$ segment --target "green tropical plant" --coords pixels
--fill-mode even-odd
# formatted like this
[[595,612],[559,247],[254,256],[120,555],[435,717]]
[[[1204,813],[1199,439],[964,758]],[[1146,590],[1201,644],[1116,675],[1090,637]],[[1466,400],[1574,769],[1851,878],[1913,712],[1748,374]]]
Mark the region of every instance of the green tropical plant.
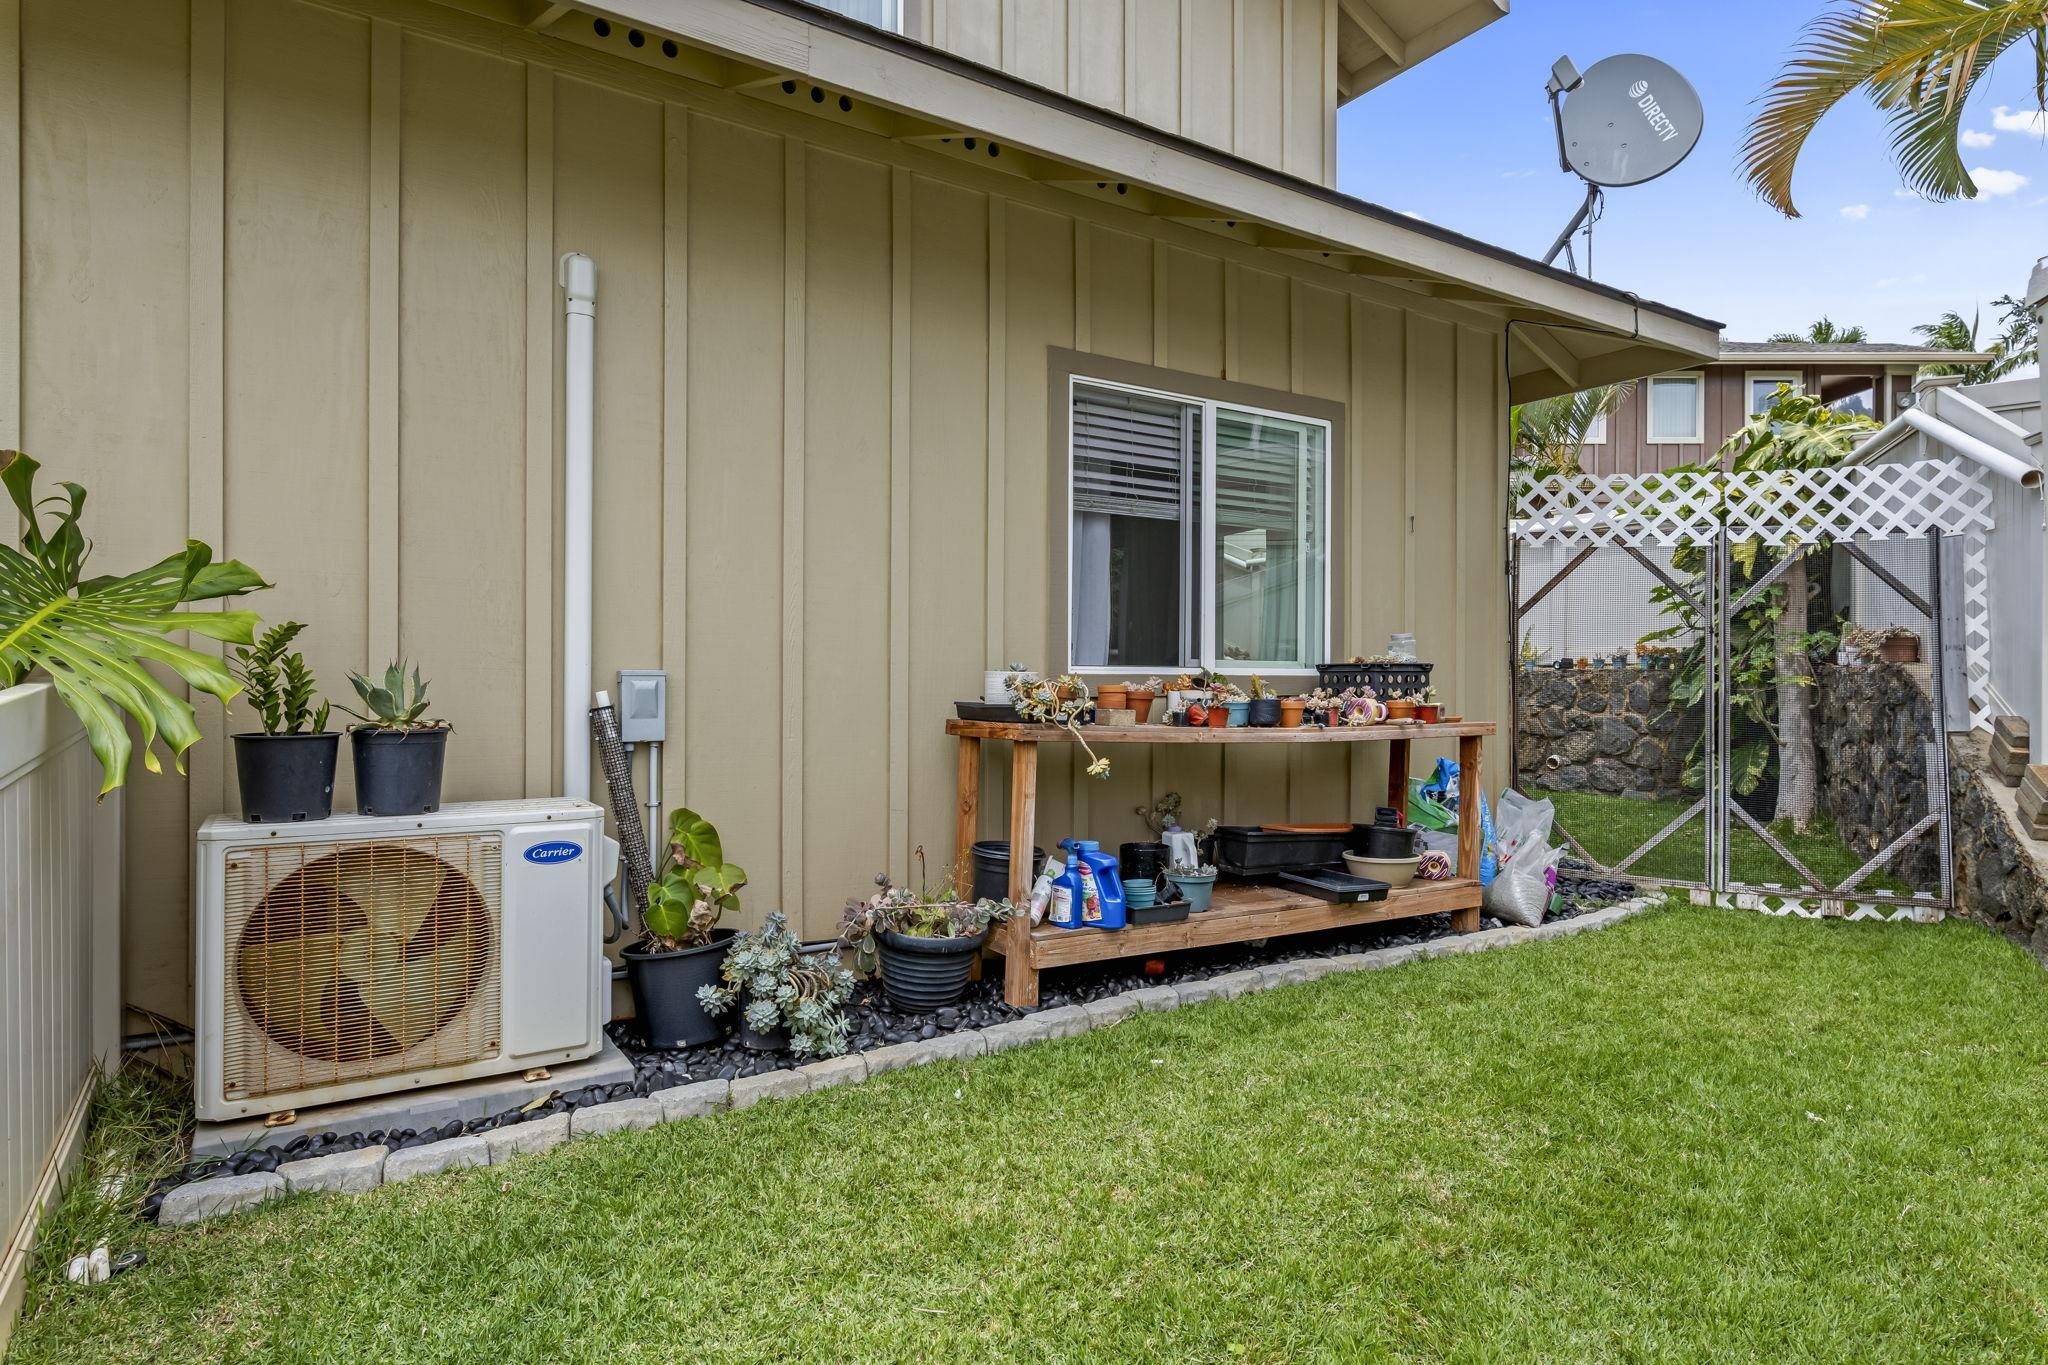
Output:
[[323,700],[316,709],[311,705],[316,682],[301,653],[286,649],[304,628],[303,622],[285,621],[269,629],[251,646],[237,646],[232,671],[243,686],[245,700],[261,721],[265,735],[325,732],[330,712],[329,703]]
[[856,978],[831,947],[806,952],[800,940],[788,927],[783,911],[772,912],[761,929],[736,934],[722,963],[719,984],[701,987],[697,998],[707,1014],[717,1016],[741,1003],[745,1025],[763,1035],[786,1027],[792,1050],[798,1056],[832,1057],[845,1052],[850,1025],[843,1010],[856,988]]
[[1781,332],[1773,334],[1766,339],[1772,344],[1813,345],[1852,345],[1867,342],[1867,331],[1860,325],[1839,326],[1825,315],[1809,326],[1805,332]]
[[356,718],[362,727],[387,730],[437,729],[447,727],[443,720],[424,718],[427,705],[427,686],[415,664],[408,677],[404,660],[389,664],[380,684],[359,673],[350,673],[350,682],[368,710],[360,712],[344,706],[345,711]]
[[[122,713],[135,720],[146,770],[162,771],[153,746],[160,737],[181,774],[184,754],[200,737],[193,708],[146,666],[164,665],[194,690],[228,702],[240,689],[223,660],[163,638],[181,630],[234,645],[252,642],[259,617],[249,610],[180,611],[186,603],[236,596],[270,586],[250,566],[234,560],[214,562],[209,546],[189,539],[184,550],[130,575],[80,579],[92,546],[79,525],[87,491],[77,483],[62,483],[63,495],[38,499],[33,486],[39,463],[17,451],[0,452],[0,479],[20,518],[20,548],[0,544],[0,686],[13,686],[38,669],[49,677],[58,695],[80,720],[102,772],[101,796],[124,783],[133,747]],[[43,519],[46,510],[54,514],[46,531]]]
[[1546,475],[1571,475],[1580,472],[1580,453],[1593,427],[1600,419],[1616,411],[1633,384],[1618,384],[1601,386],[1519,404],[1510,408],[1510,446],[1518,463]]
[[[1997,381],[2038,360],[2038,322],[2032,310],[2010,293],[1992,301],[2000,310],[2000,333],[1983,348],[1992,359],[1970,364],[1940,363],[1921,366],[1920,374],[1927,376],[1958,375],[1965,383],[1976,384]],[[1966,323],[1957,312],[1946,312],[1934,323],[1916,325],[1913,330],[1932,347],[1959,351],[1977,351],[1982,314],[1976,314]]]
[[1966,101],[1978,80],[2005,52],[2022,43],[2031,49],[2036,106],[2048,111],[2048,0],[1836,0],[1835,6],[1806,25],[1798,45],[1765,95],[1742,148],[1743,177],[1766,202],[1788,217],[1798,216],[1790,188],[1796,162],[1814,128],[1835,105],[1860,88],[1889,116],[1891,147],[1905,185],[1928,199],[1974,198],[1978,191],[1961,154],[1960,137]]
[[672,813],[669,830],[670,856],[659,879],[650,885],[642,922],[654,950],[667,951],[709,943],[712,931],[722,914],[739,909],[739,892],[748,882],[744,869],[725,862],[719,833],[709,821],[687,808]]

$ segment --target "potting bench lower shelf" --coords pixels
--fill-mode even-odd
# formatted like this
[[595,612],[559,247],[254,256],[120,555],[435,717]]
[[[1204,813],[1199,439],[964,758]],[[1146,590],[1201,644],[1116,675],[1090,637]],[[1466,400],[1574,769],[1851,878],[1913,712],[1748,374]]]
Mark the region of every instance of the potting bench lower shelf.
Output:
[[[1004,997],[1013,1006],[1037,1005],[1041,969],[1353,926],[1448,911],[1455,932],[1478,930],[1483,893],[1477,879],[1425,882],[1391,892],[1384,901],[1338,904],[1260,883],[1218,883],[1210,909],[1177,923],[1134,925],[1119,931],[1032,926],[1021,917],[1006,924],[992,938],[991,947],[1004,956]],[[1259,745],[1386,743],[1389,747],[1387,804],[1406,815],[1410,743],[1418,739],[1455,739],[1459,745],[1461,810],[1477,810],[1483,785],[1482,742],[1496,730],[1489,722],[1298,729],[1197,729],[1163,726],[1087,727],[1091,746],[1140,744]],[[1074,736],[1060,727],[1032,724],[949,720],[945,730],[959,740],[957,842],[963,860],[979,833],[981,743],[992,740],[1012,743],[1009,848],[1027,850],[1034,848],[1038,746],[1045,743],[1074,743]],[[1466,821],[1460,829],[1458,868],[1471,869],[1479,860],[1478,821]],[[1035,872],[1025,859],[1011,859],[1009,897],[1022,905]]]

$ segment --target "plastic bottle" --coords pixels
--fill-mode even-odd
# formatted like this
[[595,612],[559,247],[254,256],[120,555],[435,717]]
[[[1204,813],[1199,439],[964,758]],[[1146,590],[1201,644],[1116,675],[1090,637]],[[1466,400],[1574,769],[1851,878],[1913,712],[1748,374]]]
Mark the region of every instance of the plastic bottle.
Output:
[[1082,921],[1086,926],[1110,930],[1122,930],[1126,924],[1126,903],[1117,857],[1101,852],[1099,842],[1091,840],[1069,840],[1062,843],[1075,854],[1069,864],[1077,864],[1094,897],[1082,901]]
[[1046,915],[1049,922],[1058,927],[1073,929],[1081,927],[1079,910],[1081,903],[1078,859],[1070,859],[1063,864],[1049,856],[1047,867],[1049,872],[1053,872]]
[[1049,856],[1032,887],[1029,903],[1030,922],[1035,925],[1045,921],[1052,903],[1055,879],[1065,871],[1061,859]]

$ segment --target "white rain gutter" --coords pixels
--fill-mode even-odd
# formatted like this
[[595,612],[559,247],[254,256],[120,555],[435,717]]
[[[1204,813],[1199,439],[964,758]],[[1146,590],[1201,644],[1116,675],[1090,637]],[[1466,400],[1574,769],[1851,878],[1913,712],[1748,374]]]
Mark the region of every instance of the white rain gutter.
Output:
[[1915,407],[1906,409],[1889,424],[1857,446],[1850,456],[1850,463],[1862,463],[1871,455],[1895,442],[1909,430],[1916,431],[2013,482],[2030,489],[2041,487],[2043,473],[2038,467]]
[[558,282],[565,292],[564,519],[562,710],[562,795],[587,802],[590,794],[590,748],[588,722],[592,680],[593,540],[594,338],[596,272],[593,259],[580,253],[565,253],[558,261]]

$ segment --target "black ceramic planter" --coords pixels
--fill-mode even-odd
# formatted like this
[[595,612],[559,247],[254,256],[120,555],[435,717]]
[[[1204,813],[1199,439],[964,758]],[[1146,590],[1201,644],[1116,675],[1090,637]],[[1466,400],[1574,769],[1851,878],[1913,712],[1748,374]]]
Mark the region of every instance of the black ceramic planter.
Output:
[[986,933],[970,938],[931,938],[884,932],[878,938],[878,953],[884,989],[892,1005],[907,1012],[930,1012],[954,1003],[966,992],[975,955],[986,939]]
[[637,945],[622,951],[636,1015],[647,1046],[665,1048],[697,1046],[724,1038],[733,1014],[714,1017],[706,1013],[697,997],[701,987],[719,984],[721,970],[735,930],[716,929],[709,944],[667,952],[651,952]]
[[351,732],[358,811],[368,816],[400,816],[424,814],[439,810],[448,727],[430,729],[398,730],[359,728]]
[[1247,725],[1255,727],[1272,727],[1278,725],[1280,718],[1280,699],[1276,697],[1253,698],[1248,705]]
[[323,820],[330,816],[340,733],[323,732],[282,735],[255,733],[233,735],[237,775],[245,822],[280,823]]

